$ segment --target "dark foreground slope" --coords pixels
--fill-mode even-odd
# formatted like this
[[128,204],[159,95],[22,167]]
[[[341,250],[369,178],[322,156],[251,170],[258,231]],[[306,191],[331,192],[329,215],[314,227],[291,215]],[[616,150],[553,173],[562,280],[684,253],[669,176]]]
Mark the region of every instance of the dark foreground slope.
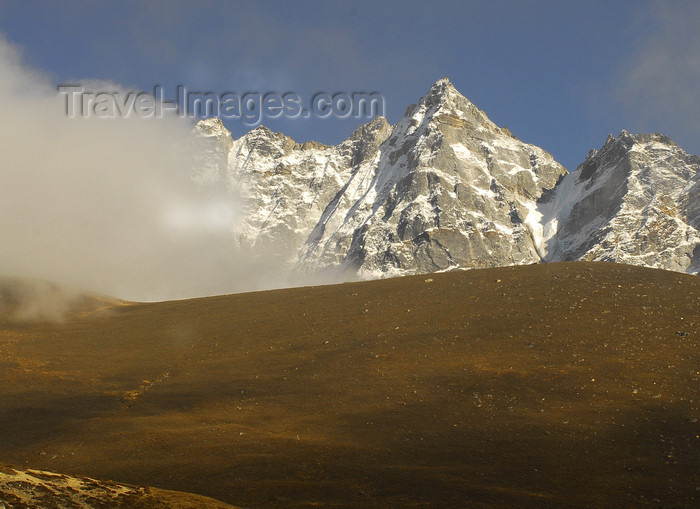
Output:
[[233,504],[252,507],[337,506],[415,507],[696,506],[700,496],[700,280],[694,276],[613,264],[567,263],[479,270],[153,304],[117,306],[57,325],[6,325],[0,332],[0,461],[15,465],[201,494]]

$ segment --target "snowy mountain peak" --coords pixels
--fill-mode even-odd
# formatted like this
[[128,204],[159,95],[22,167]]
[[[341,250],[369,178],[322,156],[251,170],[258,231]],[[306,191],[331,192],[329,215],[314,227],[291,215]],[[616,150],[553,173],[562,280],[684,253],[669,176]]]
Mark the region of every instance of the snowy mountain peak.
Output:
[[436,82],[419,102],[417,106],[407,111],[407,116],[411,116],[411,123],[415,124],[418,119],[423,122],[430,121],[440,124],[480,131],[484,130],[512,136],[508,128],[500,128],[488,118],[486,114],[478,108],[455,88],[448,78],[442,78]]
[[[649,157],[654,156],[658,158],[664,154],[668,157],[674,158],[678,157],[686,164],[692,164],[698,157],[686,153],[669,137],[659,133],[647,134],[631,134],[624,129],[617,137],[609,135],[603,147],[599,150],[592,149],[584,161],[577,169],[577,181],[592,179],[597,174],[606,171],[597,163],[601,160],[622,162],[628,160],[630,161],[640,159],[633,154],[643,154]],[[681,172],[686,178],[690,177],[688,172]],[[680,166],[674,164],[673,169],[680,170]]]
[[540,260],[532,239],[540,234],[529,230],[535,221],[533,199],[538,198],[546,187],[553,187],[564,169],[543,150],[516,140],[506,131],[499,128],[453,87],[448,79],[438,81],[416,105],[408,110],[372,159],[365,159],[342,190],[329,205],[302,250],[299,267],[310,271],[333,267],[340,267],[367,278],[470,267],[530,262]]
[[345,141],[333,147],[314,142],[299,143],[262,125],[234,141],[218,119],[202,120],[195,130],[205,143],[202,152],[205,162],[194,179],[201,183],[223,185],[236,193],[244,203],[240,221],[232,232],[241,250],[255,256],[264,253],[266,271],[271,258],[279,273],[269,275],[274,280],[300,273],[346,272],[347,277],[373,278],[449,270],[566,260],[607,260],[695,273],[700,272],[700,158],[688,154],[662,134],[633,135],[625,131],[609,137],[599,150],[592,149],[577,171],[569,173],[543,149],[521,141],[494,123],[443,77],[392,127],[382,116],[358,127]]
[[362,139],[368,136],[374,136],[376,133],[381,132],[388,128],[392,128],[384,116],[377,116],[368,123],[360,125],[351,135],[346,141]]
[[589,260],[612,261],[697,273],[700,268],[700,158],[686,153],[668,137],[660,134],[631,134],[624,130],[615,138],[610,136],[599,151],[592,151],[576,172],[566,176],[557,187],[555,200],[539,205],[544,218],[547,241],[547,260]]
[[352,167],[356,166],[377,153],[380,145],[388,138],[393,128],[383,116],[378,116],[370,122],[366,124],[360,125],[350,137],[339,145],[340,152],[350,157],[349,165]]
[[469,100],[456,89],[449,79],[445,77],[435,82],[424,96],[420,99],[420,104],[424,104],[428,108],[432,107],[455,108],[463,109],[465,106],[473,104]]
[[434,83],[426,94],[422,99],[422,102],[429,106],[432,105],[446,102],[458,95],[461,96],[446,76]]
[[220,118],[208,118],[200,121],[195,125],[195,130],[198,135],[205,137],[209,137],[230,136],[230,132],[225,127]]
[[437,80],[431,87],[427,95],[428,95],[435,90],[444,90],[451,87],[454,90],[456,90],[448,77],[446,76]]

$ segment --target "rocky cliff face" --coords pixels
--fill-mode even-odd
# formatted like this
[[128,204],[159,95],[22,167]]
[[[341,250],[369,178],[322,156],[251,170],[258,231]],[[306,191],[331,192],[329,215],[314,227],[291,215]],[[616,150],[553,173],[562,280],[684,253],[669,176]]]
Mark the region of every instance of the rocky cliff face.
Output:
[[253,253],[263,253],[290,267],[296,264],[299,251],[318,222],[327,205],[351,177],[353,171],[374,155],[378,147],[390,133],[390,126],[382,116],[362,126],[347,140],[336,146],[327,146],[312,142],[300,144],[280,133],[275,133],[261,125],[238,140],[232,141],[229,133],[217,119],[209,119],[198,123],[197,130],[208,138],[208,163],[198,172],[197,180],[208,185],[226,185],[242,205],[242,213],[234,233],[241,251]]
[[564,177],[554,192],[541,202],[547,250],[545,261],[570,260],[611,261],[693,273],[697,273],[700,263],[700,157],[687,154],[669,138],[659,134],[645,135],[631,135],[624,130],[617,138],[610,136],[600,151],[592,151],[576,171]]
[[411,106],[373,157],[360,166],[330,203],[302,249],[299,265],[307,271],[341,266],[366,278],[445,270],[450,268],[497,266],[537,262],[540,258],[536,248],[540,234],[535,203],[545,189],[553,187],[565,170],[540,148],[520,142],[506,130],[498,127],[456,90],[446,78],[436,83],[418,105]]
[[309,142],[301,144],[261,126],[235,141],[217,118],[197,124],[202,162],[193,179],[203,185],[225,186],[243,208],[233,233],[241,251],[258,257],[262,253],[295,274],[342,273],[342,278],[371,278],[440,271],[456,268],[488,267],[562,260],[608,260],[697,273],[700,265],[698,157],[687,154],[661,134],[632,136],[625,132],[608,140],[600,151],[592,151],[576,172],[570,174],[543,149],[517,140],[507,129],[499,127],[443,78],[415,105],[409,106],[403,118],[393,127],[382,116],[363,126],[336,147]]

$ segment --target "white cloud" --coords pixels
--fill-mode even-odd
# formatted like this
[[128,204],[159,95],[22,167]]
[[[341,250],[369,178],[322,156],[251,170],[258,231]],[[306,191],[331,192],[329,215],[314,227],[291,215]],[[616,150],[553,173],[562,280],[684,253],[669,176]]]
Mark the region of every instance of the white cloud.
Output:
[[[155,300],[217,294],[284,285],[281,274],[259,257],[245,258],[236,255],[231,229],[236,218],[234,203],[226,191],[195,186],[190,177],[195,162],[180,147],[191,142],[191,123],[177,117],[157,119],[121,118],[68,118],[65,114],[65,100],[43,75],[22,65],[18,50],[0,38],[0,147],[0,274],[36,277],[73,285],[127,299]],[[103,89],[118,90],[116,85],[101,84]]]

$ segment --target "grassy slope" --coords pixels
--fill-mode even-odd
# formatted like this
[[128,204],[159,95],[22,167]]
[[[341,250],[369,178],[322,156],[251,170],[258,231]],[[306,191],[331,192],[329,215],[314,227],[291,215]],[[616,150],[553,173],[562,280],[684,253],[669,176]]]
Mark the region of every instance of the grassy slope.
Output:
[[303,288],[153,304],[119,306],[56,325],[5,325],[0,331],[0,462],[201,494],[239,505],[261,507],[315,504],[365,507],[416,506],[567,506],[694,505],[700,498],[700,278],[680,274],[612,264],[566,263],[469,271],[313,288]]

